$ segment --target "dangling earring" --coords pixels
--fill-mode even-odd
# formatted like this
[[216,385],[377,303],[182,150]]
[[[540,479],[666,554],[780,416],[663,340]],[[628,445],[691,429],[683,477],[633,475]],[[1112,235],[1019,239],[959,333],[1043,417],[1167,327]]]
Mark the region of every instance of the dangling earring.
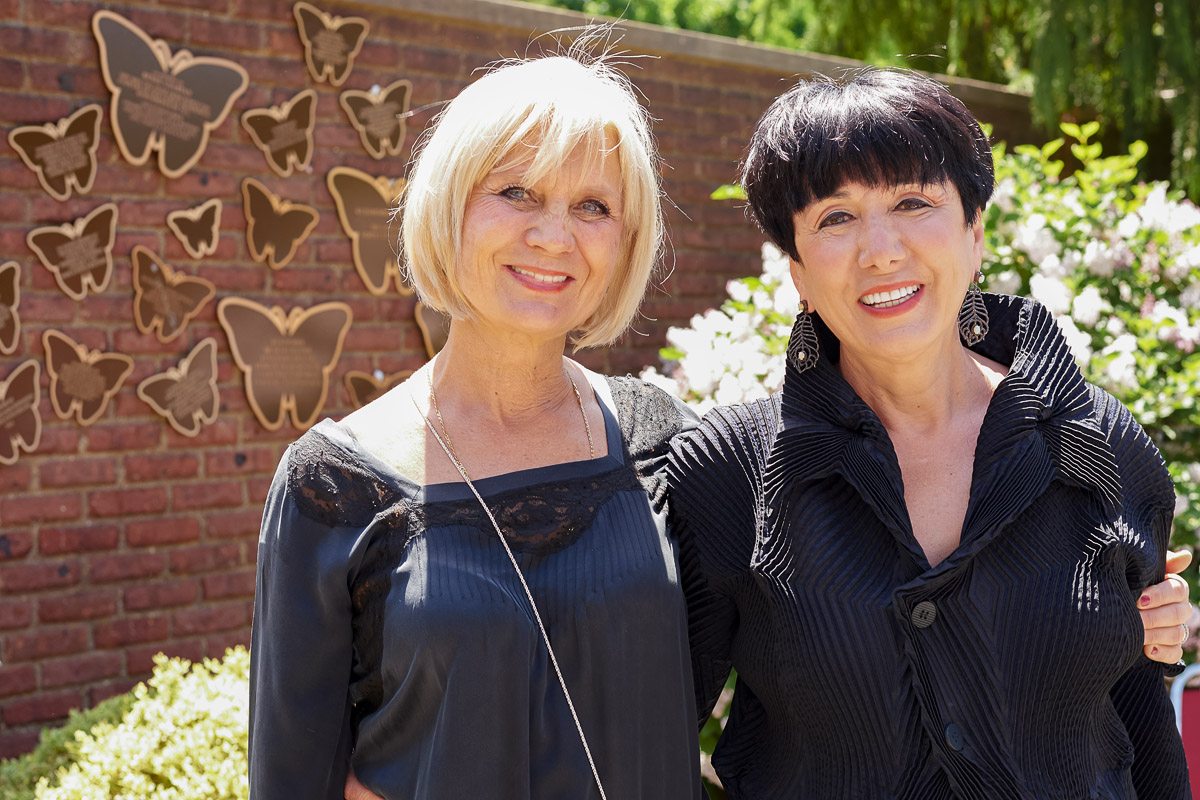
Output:
[[815,366],[819,359],[819,344],[806,300],[800,300],[798,314],[790,336],[787,351],[787,357],[792,367],[799,372],[803,372]]
[[983,277],[982,272],[977,270],[974,275],[965,297],[958,316],[958,326],[961,339],[968,346],[977,344],[987,336],[989,329],[989,318],[978,283]]

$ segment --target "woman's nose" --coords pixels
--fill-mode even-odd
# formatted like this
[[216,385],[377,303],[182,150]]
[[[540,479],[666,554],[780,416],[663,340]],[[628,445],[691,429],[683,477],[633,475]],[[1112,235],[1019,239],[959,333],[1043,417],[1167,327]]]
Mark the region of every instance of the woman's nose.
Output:
[[563,211],[548,208],[535,215],[526,233],[526,240],[529,245],[552,253],[562,253],[571,251],[575,244],[574,230],[569,214]]
[[886,218],[866,217],[860,222],[858,248],[858,265],[863,268],[888,270],[903,258],[904,250],[899,231],[891,221]]

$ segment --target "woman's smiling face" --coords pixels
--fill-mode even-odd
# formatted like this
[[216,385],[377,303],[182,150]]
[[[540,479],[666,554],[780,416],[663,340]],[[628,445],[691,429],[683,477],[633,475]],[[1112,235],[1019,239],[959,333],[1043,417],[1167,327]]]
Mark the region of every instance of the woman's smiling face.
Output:
[[596,310],[605,295],[622,252],[621,175],[615,149],[590,158],[578,148],[556,172],[534,183],[526,179],[528,161],[503,163],[485,176],[470,196],[465,211],[461,244],[460,287],[474,308],[478,322],[540,337],[561,337],[578,328]]
[[905,362],[931,347],[943,347],[958,340],[957,315],[972,277],[981,264],[983,245],[982,219],[968,227],[958,192],[951,182],[873,187],[855,183],[845,184],[832,195],[816,201],[794,215],[796,249],[801,261],[792,263],[792,274],[801,295],[840,340],[843,356],[864,360],[889,359]]

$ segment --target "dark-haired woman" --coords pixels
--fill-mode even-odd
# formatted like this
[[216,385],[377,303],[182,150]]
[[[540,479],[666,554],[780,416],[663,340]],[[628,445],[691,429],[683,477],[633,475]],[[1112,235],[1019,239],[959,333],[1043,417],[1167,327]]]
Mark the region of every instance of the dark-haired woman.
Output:
[[789,257],[803,303],[791,339],[784,391],[771,399],[710,412],[698,430],[676,438],[671,476],[673,528],[680,537],[697,691],[702,707],[710,707],[732,667],[739,673],[730,714],[712,762],[732,798],[955,800],[1078,798],[1181,800],[1191,796],[1183,752],[1163,683],[1164,667],[1144,657],[1137,609],[1145,588],[1162,579],[1174,501],[1172,484],[1156,449],[1122,405],[1082,378],[1050,313],[1032,301],[979,293],[984,208],[993,188],[992,158],[985,134],[964,106],[936,82],[902,71],[866,71],[845,82],[806,81],[777,100],[758,124],[742,178],[755,221]]

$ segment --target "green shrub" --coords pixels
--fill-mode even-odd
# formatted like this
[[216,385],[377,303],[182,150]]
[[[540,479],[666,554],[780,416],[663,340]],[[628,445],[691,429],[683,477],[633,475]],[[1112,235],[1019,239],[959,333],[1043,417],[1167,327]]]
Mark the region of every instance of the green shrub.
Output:
[[0,762],[0,798],[7,800],[35,800],[35,787],[40,779],[50,777],[61,767],[66,767],[78,757],[79,745],[75,735],[77,731],[87,732],[99,723],[118,724],[132,705],[135,698],[131,692],[107,699],[88,711],[72,711],[66,724],[59,727],[43,729],[39,743],[33,751],[19,758]]
[[0,784],[0,796],[17,800],[147,800],[244,800],[248,798],[247,741],[249,655],[244,647],[228,650],[223,662],[207,658],[201,665],[157,655],[153,675],[147,683],[84,714],[73,716],[67,727],[43,735],[43,743],[30,755],[5,765],[2,773],[16,788]]

